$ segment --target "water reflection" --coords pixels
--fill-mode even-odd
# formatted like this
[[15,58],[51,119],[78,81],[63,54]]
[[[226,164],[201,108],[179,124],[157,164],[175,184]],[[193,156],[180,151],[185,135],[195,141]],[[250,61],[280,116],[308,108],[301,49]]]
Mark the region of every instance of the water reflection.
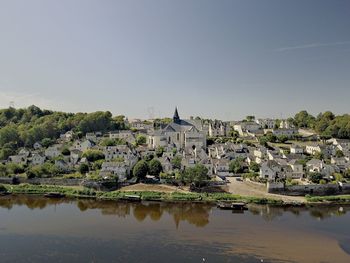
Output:
[[[350,206],[281,207],[262,205],[249,205],[249,210],[241,214],[220,210],[209,204],[191,203],[163,203],[151,202],[133,203],[84,199],[77,200],[67,199],[49,199],[44,197],[19,195],[0,197],[1,218],[0,233],[0,253],[7,261],[2,258],[1,262],[28,262],[27,256],[31,258],[31,262],[47,262],[52,255],[60,255],[53,262],[91,262],[91,258],[96,257],[96,262],[112,262],[116,257],[118,262],[200,262],[204,256],[208,262],[258,262],[262,259],[267,262],[349,262],[350,243],[348,225]],[[40,251],[41,260],[37,258],[31,251]],[[327,243],[327,251],[323,248]],[[136,246],[139,250],[134,254]]]
[[[177,228],[182,220],[192,225],[199,227],[204,227],[209,223],[211,210],[215,207],[213,205],[202,203],[164,203],[147,202],[137,203],[133,203],[109,201],[98,201],[90,199],[73,200],[67,199],[53,199],[37,196],[15,195],[13,196],[0,197],[0,207],[4,208],[11,209],[15,206],[25,206],[31,209],[43,209],[48,206],[64,204],[74,204],[83,212],[93,209],[98,210],[104,215],[113,215],[121,218],[125,218],[130,216],[134,217],[137,221],[142,222],[148,218],[153,221],[159,221],[164,214],[171,215]],[[340,216],[344,215],[350,210],[350,206],[339,206],[341,205],[327,206],[318,205],[316,206],[294,207],[281,207],[265,205],[249,205],[249,213],[260,216],[267,221],[272,221],[286,213],[290,213],[297,217],[304,213],[308,213],[313,218],[321,220],[334,216]]]
[[286,207],[263,205],[250,205],[249,210],[252,214],[259,215],[267,221],[272,221],[277,218],[281,217],[286,213],[291,213],[296,217],[300,217],[304,213],[308,213],[312,218],[316,219],[321,220],[335,216],[342,216],[346,214],[350,210],[350,206],[332,205],[320,205],[297,207]]
[[192,225],[199,227],[205,227],[209,222],[209,215],[213,205],[198,203],[157,203],[153,202],[133,203],[109,201],[98,201],[91,199],[87,200],[87,199],[75,201],[67,199],[53,199],[36,196],[35,197],[31,196],[19,195],[21,196],[9,196],[0,198],[0,207],[11,209],[15,206],[25,206],[31,209],[43,209],[48,206],[63,204],[76,204],[80,211],[84,212],[93,209],[100,210],[101,214],[106,215],[113,215],[124,218],[132,215],[137,221],[141,222],[148,218],[153,221],[159,221],[165,213],[172,217],[177,228],[181,221],[185,221]]

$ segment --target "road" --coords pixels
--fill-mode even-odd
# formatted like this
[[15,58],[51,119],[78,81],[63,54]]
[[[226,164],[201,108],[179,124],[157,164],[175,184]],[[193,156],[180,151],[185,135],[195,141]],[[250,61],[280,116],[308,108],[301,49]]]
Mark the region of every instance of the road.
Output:
[[229,192],[233,194],[237,194],[243,196],[248,196],[263,197],[270,198],[281,199],[284,201],[290,202],[294,201],[299,202],[305,202],[305,198],[304,197],[296,196],[289,196],[273,194],[267,193],[266,188],[264,185],[258,185],[254,183],[247,181],[237,181],[236,178],[232,177],[227,177],[227,178],[230,182],[229,184],[228,182]]

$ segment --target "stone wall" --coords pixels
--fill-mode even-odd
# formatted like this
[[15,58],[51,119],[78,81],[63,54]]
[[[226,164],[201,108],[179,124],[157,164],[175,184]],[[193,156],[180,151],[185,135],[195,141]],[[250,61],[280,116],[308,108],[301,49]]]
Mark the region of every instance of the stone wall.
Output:
[[350,194],[350,184],[343,184],[341,187],[337,184],[317,184],[303,185],[287,186],[282,183],[267,183],[267,192],[270,193],[286,195],[295,196],[304,196],[308,194],[318,196],[331,195]]

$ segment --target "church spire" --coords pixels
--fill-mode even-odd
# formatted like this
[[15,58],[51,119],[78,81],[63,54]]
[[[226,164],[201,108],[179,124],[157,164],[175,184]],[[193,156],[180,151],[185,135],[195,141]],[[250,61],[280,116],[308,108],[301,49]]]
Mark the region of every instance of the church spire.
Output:
[[177,108],[176,106],[173,118],[173,122],[175,123],[179,123],[180,121],[180,119]]

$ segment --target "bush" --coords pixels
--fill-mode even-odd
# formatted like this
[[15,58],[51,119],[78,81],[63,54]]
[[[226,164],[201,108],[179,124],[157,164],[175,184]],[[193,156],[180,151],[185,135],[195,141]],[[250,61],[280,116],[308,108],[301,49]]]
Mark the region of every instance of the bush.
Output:
[[63,179],[79,179],[83,178],[83,175],[79,173],[75,173],[71,174],[67,174],[63,176]]
[[88,150],[84,152],[82,156],[87,158],[86,159],[90,162],[93,162],[104,159],[105,157],[102,151],[96,150]]
[[0,184],[0,193],[7,192],[7,189],[4,185]]
[[311,173],[308,175],[308,179],[312,182],[315,183],[319,183],[322,178],[323,180],[323,176],[319,173]]
[[322,178],[319,182],[319,184],[327,184],[327,181],[323,179]]
[[80,174],[84,174],[88,172],[89,172],[89,166],[87,164],[83,163],[81,164],[80,165],[78,170]]

